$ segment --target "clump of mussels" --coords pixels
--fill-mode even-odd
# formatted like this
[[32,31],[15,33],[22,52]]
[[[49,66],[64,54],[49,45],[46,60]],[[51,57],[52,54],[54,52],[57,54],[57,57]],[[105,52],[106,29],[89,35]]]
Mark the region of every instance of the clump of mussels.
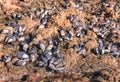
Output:
[[[34,66],[41,67],[45,67],[56,72],[60,72],[60,73],[65,71],[65,66],[62,61],[64,57],[60,51],[59,46],[59,45],[61,42],[74,40],[74,37],[79,38],[81,38],[85,36],[88,30],[91,30],[95,32],[97,36],[98,46],[98,47],[91,49],[91,52],[95,54],[95,55],[99,55],[108,54],[112,55],[116,57],[120,57],[120,52],[119,43],[115,43],[108,38],[113,34],[117,33],[117,31],[113,29],[113,26],[115,26],[115,29],[120,30],[120,25],[117,20],[118,19],[114,20],[108,18],[112,15],[111,14],[110,12],[106,12],[105,14],[106,18],[100,23],[99,22],[101,13],[105,12],[105,9],[103,9],[104,7],[103,8],[98,10],[99,11],[91,11],[91,14],[96,16],[96,17],[98,21],[91,19],[86,23],[85,24],[75,15],[70,14],[69,17],[66,17],[70,22],[72,26],[68,28],[60,27],[58,30],[58,37],[52,38],[54,37],[49,37],[43,40],[47,42],[45,43],[41,41],[38,42],[38,43],[30,45],[31,39],[30,35],[25,32],[26,30],[26,25],[22,25],[18,24],[14,21],[9,21],[7,24],[8,27],[6,27],[2,30],[1,34],[4,34],[4,41],[6,44],[14,45],[15,41],[19,42],[20,49],[19,49],[17,55],[16,53],[16,57],[19,59],[12,65],[19,66],[23,66],[27,64],[27,62],[34,62]],[[56,14],[57,12],[57,10],[55,6],[52,6],[51,9],[47,10],[45,7],[40,10],[35,10],[34,13],[35,17],[38,19],[40,23],[35,30],[42,29],[46,29],[46,26],[51,16]],[[81,55],[85,58],[88,57],[88,56],[85,45],[87,42],[88,41],[84,41],[77,44],[74,44],[73,47],[76,52],[77,53]],[[19,21],[23,19],[22,16],[29,16],[32,20],[34,16],[32,14],[24,13],[12,13],[11,16],[11,18],[15,20],[19,20]],[[109,4],[105,3],[101,4],[106,7],[111,8],[117,13],[120,15],[120,4],[116,4],[114,7]],[[82,11],[84,10],[83,3],[85,2],[80,2],[76,0],[74,0],[74,3],[76,4],[76,8],[78,11]],[[11,61],[13,57],[11,56],[13,55],[7,56],[3,55],[2,60],[3,62],[7,63]],[[61,11],[70,7],[70,4],[68,0],[66,0],[65,5],[60,6]]]

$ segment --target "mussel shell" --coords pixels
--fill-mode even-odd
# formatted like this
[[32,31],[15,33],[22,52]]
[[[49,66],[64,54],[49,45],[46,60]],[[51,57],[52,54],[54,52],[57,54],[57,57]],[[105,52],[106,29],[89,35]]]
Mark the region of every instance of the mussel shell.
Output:
[[14,65],[17,66],[24,66],[26,63],[26,61],[24,60],[17,60]]

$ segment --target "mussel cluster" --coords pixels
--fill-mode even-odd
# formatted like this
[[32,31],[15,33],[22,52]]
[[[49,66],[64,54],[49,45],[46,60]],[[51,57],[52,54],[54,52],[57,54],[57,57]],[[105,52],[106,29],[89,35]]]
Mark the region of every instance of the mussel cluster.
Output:
[[[116,4],[117,5],[113,7],[105,2],[101,5],[105,6],[103,8],[99,9],[96,11],[91,11],[91,15],[93,15],[97,17],[96,21],[92,19],[85,19],[89,22],[83,23],[77,16],[77,15],[70,14],[68,18],[67,16],[66,19],[70,21],[71,25],[71,27],[65,29],[64,27],[60,27],[58,30],[58,37],[53,38],[51,37],[45,38],[47,39],[43,40],[47,42],[47,44],[41,41],[40,41],[37,43],[30,46],[31,39],[30,35],[25,32],[26,28],[26,25],[23,25],[17,24],[13,21],[9,21],[7,24],[7,27],[2,30],[1,34],[5,34],[4,42],[7,44],[13,45],[16,41],[20,43],[18,53],[15,55],[19,58],[18,59],[14,64],[14,65],[19,66],[23,66],[27,64],[27,62],[34,62],[34,66],[40,67],[44,67],[43,66],[54,71],[59,72],[64,72],[65,70],[65,65],[63,65],[63,58],[64,58],[61,52],[60,51],[59,46],[60,42],[69,41],[74,40],[74,37],[79,38],[79,39],[84,37],[85,36],[86,36],[88,30],[90,30],[94,32],[97,35],[98,47],[91,49],[91,53],[94,53],[95,55],[110,54],[114,56],[120,57],[120,52],[119,43],[116,43],[109,39],[113,34],[117,33],[116,29],[119,30],[120,30],[120,22],[119,24],[120,19],[118,19],[114,20],[110,19],[111,14],[110,12],[106,12],[105,8],[112,8],[120,17],[120,3]],[[31,15],[33,14],[23,13],[13,13],[11,14],[11,18],[15,20],[22,20],[22,16],[24,15],[29,17],[32,19],[36,18],[39,19],[40,24],[34,29],[46,29],[46,26],[51,16],[56,14],[57,12],[56,6],[52,5],[51,9],[42,8],[41,10],[35,10],[34,14],[36,15],[34,16]],[[85,58],[89,56],[88,55],[85,47],[86,41],[76,44],[73,45],[74,50]],[[84,4],[80,4],[83,3],[84,3],[84,0],[81,2],[74,0],[74,2],[78,11],[83,11],[84,9]],[[11,61],[13,57],[12,55],[8,56],[3,55],[2,60],[6,63]],[[65,4],[60,7],[60,10],[66,9],[70,7],[70,4],[68,0],[64,0],[66,1]],[[105,17],[104,20],[101,20],[101,15],[104,11],[106,19]],[[85,0],[85,4],[86,2],[87,4],[86,0]]]
[[[51,40],[53,39],[49,37],[44,40],[49,44],[47,45],[44,43],[40,41],[39,42],[39,43],[34,44],[31,46],[29,46],[30,40],[31,42],[31,36],[30,38],[29,34],[25,33],[26,28],[25,25],[14,24],[16,23],[13,21],[9,21],[7,25],[9,27],[4,28],[1,33],[1,34],[5,34],[4,42],[11,45],[14,45],[15,42],[19,42],[20,46],[19,44],[19,49],[16,55],[18,59],[14,64],[16,66],[22,66],[26,65],[27,62],[37,62],[34,65],[34,66],[41,67],[45,66],[47,68],[57,72],[64,72],[65,68],[65,67],[66,66],[62,65],[62,61],[63,57],[59,50],[58,45],[59,47],[59,43],[60,41],[56,38],[55,40]],[[46,9],[44,8],[42,9],[41,10],[41,11],[36,10],[35,12],[35,16],[40,19],[40,25],[37,26],[39,27],[34,29],[40,29],[44,28],[50,16],[50,15]],[[25,14],[17,13],[12,13],[11,16],[13,19],[18,20],[22,20],[22,15],[26,15]],[[2,60],[6,63],[12,60],[13,56],[12,55],[8,56],[3,55]],[[30,16],[31,19],[32,17],[33,16],[28,15],[29,16]],[[62,34],[63,37],[64,35],[63,33],[59,33]],[[53,13],[50,14],[54,14],[54,12],[52,9]],[[63,38],[64,37],[60,38],[63,39]]]

